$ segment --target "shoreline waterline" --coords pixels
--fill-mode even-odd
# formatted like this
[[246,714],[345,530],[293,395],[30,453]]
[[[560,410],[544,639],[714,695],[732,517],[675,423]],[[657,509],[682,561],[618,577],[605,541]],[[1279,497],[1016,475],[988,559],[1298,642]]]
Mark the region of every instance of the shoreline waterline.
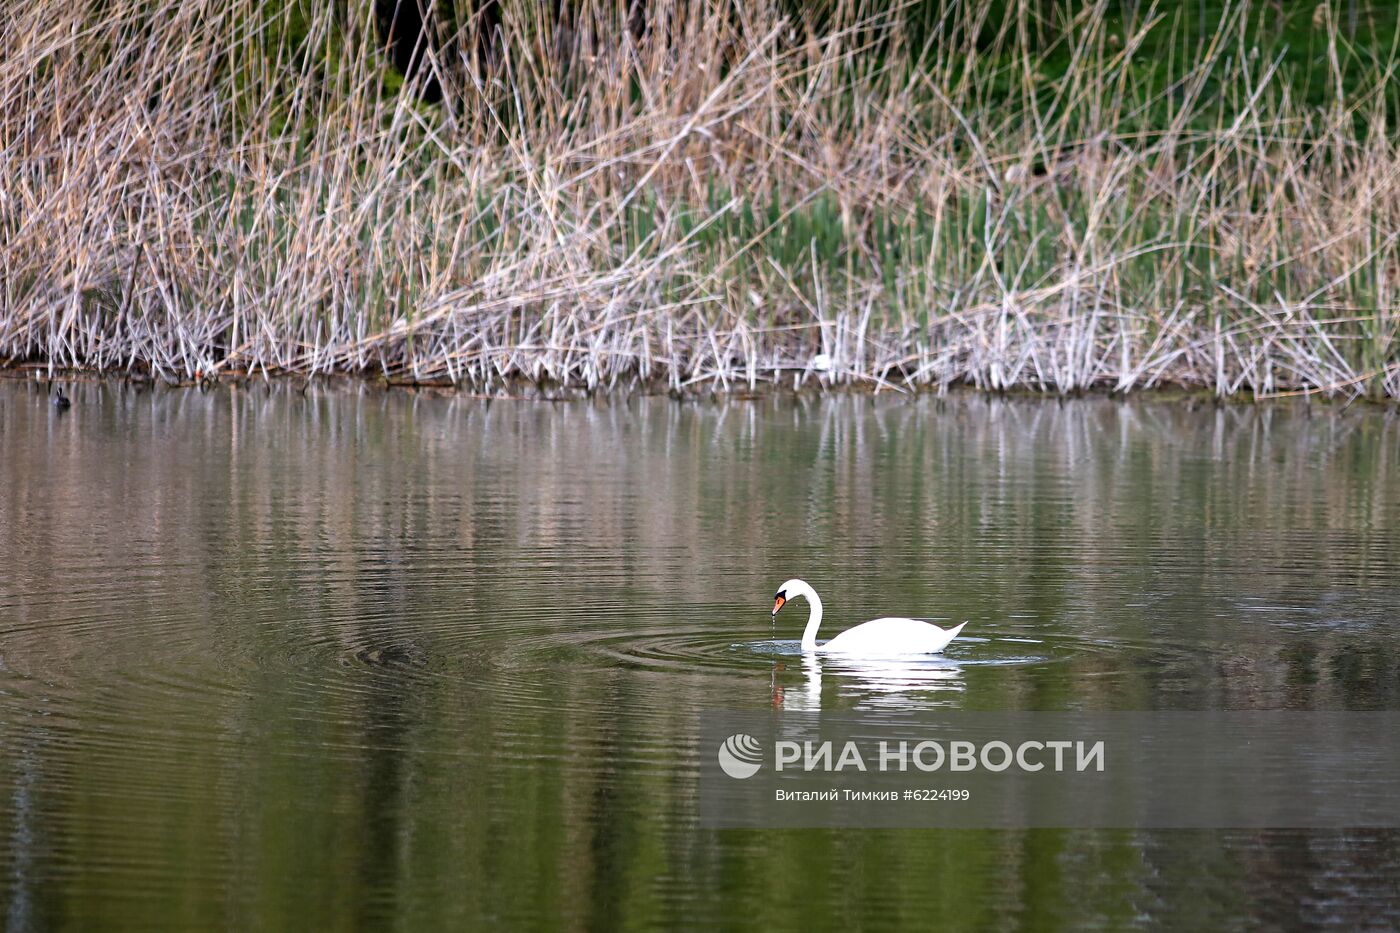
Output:
[[861,378],[825,379],[822,373],[807,372],[798,386],[772,379],[757,380],[754,385],[692,385],[679,390],[657,382],[635,382],[608,388],[590,388],[574,385],[543,385],[522,380],[490,390],[469,384],[394,379],[355,373],[225,372],[190,380],[94,369],[52,368],[41,362],[12,363],[0,361],[0,381],[52,386],[74,382],[145,389],[193,389],[203,391],[219,388],[280,387],[304,392],[308,389],[365,389],[475,400],[564,403],[585,401],[624,402],[640,398],[666,398],[686,402],[739,402],[850,396],[915,399],[960,397],[1057,402],[1088,399],[1179,403],[1193,410],[1202,406],[1233,407],[1274,406],[1296,404],[1343,410],[1359,404],[1370,410],[1400,412],[1400,398],[1301,389],[1256,395],[1244,391],[1222,396],[1205,386],[1170,383],[1121,391],[1104,385],[1065,391],[1021,385],[996,390],[965,383],[926,385],[892,385]]

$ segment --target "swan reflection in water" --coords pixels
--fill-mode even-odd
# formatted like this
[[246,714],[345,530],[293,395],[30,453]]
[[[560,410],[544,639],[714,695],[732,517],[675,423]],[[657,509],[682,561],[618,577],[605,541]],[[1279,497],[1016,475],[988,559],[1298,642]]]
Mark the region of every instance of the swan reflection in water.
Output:
[[825,657],[807,651],[800,657],[805,678],[801,686],[784,684],[779,678],[790,662],[774,661],[772,669],[772,706],[793,710],[818,710],[822,708],[823,674],[838,688],[840,696],[857,698],[855,709],[909,709],[954,706],[965,688],[962,667],[957,661],[943,656],[916,656],[886,659],[847,657]]

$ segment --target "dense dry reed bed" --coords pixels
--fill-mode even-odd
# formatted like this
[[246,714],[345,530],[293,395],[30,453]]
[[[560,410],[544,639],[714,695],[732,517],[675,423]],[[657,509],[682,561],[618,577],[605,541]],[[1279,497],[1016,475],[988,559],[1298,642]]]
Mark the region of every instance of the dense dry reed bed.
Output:
[[[1059,13],[1072,65],[1052,81],[1025,39],[1033,3],[1014,7],[1004,23],[975,22],[978,12],[949,14],[926,51],[907,47],[897,8],[880,14],[840,5],[819,30],[766,1],[656,0],[641,28],[615,3],[584,0],[561,23],[538,15],[548,4],[504,3],[495,43],[475,39],[470,22],[423,51],[424,65],[403,85],[392,76],[371,16],[323,4],[247,0],[41,2],[5,5],[0,24],[0,361],[145,374],[177,382],[239,373],[358,374],[495,391],[523,384],[585,388],[747,389],[768,383],[861,383],[884,389],[959,384],[1065,392],[1177,384],[1259,396],[1299,391],[1400,398],[1397,285],[1400,275],[1400,143],[1385,113],[1396,98],[1392,62],[1373,62],[1360,90],[1341,91],[1344,47],[1327,5],[1316,16],[1339,80],[1325,107],[1297,101],[1271,58],[1251,50],[1239,11],[1173,66],[1179,79],[1161,88],[1142,78],[1142,29],[1173,27],[1149,11],[1132,30],[1109,31],[1095,6],[1072,5]],[[428,81],[443,89],[442,103],[423,102]]]

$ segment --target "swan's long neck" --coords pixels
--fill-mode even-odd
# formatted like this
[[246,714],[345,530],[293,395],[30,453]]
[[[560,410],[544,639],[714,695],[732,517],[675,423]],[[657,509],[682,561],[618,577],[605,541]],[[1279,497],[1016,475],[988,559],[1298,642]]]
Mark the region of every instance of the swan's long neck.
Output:
[[816,637],[822,618],[822,603],[816,592],[808,585],[804,583],[798,592],[807,599],[810,605],[810,612],[808,621],[801,640],[801,651],[815,651],[817,647]]

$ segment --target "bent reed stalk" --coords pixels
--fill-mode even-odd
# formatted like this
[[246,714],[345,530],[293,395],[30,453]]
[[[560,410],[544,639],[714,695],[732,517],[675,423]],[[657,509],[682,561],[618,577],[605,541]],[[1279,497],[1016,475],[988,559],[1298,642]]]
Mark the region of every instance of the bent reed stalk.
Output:
[[[1118,391],[1169,384],[1258,396],[1299,393],[1400,398],[1397,291],[1400,274],[1400,150],[1386,114],[1395,99],[1394,61],[1372,63],[1359,91],[1343,92],[1339,31],[1327,6],[1317,8],[1337,82],[1329,104],[1307,105],[1279,75],[1278,60],[1250,52],[1246,14],[1230,11],[1161,88],[1143,77],[1144,36],[1174,26],[1152,13],[1132,31],[1109,32],[1102,4],[1059,9],[1064,34],[1046,50],[1028,51],[1026,3],[1012,4],[1005,23],[985,23],[985,11],[953,12],[935,25],[928,49],[910,48],[901,10],[837,3],[819,30],[772,1],[656,0],[641,29],[622,4],[585,0],[555,20],[538,13],[551,5],[503,3],[495,42],[481,43],[469,21],[418,49],[424,65],[400,82],[368,10],[290,0],[38,2],[0,11],[0,362],[148,375],[175,382],[234,374],[355,374],[500,392],[530,384],[567,389],[751,390],[763,384],[867,384],[878,389],[967,384],[989,390]],[[1049,54],[1069,54],[1063,75],[1046,78]],[[428,81],[443,99],[424,102]]]

